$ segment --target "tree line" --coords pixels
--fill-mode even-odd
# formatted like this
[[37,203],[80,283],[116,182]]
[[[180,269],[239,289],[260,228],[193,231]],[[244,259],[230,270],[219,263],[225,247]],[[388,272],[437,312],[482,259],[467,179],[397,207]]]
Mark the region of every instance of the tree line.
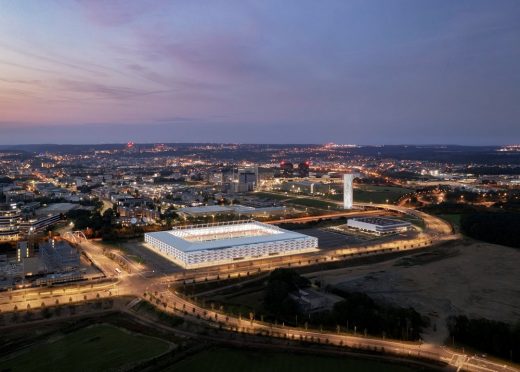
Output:
[[339,330],[347,331],[405,340],[418,340],[423,328],[429,325],[429,321],[412,308],[403,308],[377,302],[364,293],[350,292],[335,288],[327,288],[330,292],[344,299],[334,304],[333,309],[310,313],[305,313],[290,295],[301,289],[309,288],[311,284],[307,278],[301,276],[295,271],[291,269],[276,269],[270,275],[267,281],[264,299],[264,308],[278,321],[283,321],[287,324],[294,324],[296,319],[300,319],[298,326],[305,322],[309,327]]
[[505,245],[511,247],[520,248],[520,234],[519,230],[520,224],[520,213],[504,212],[505,213],[482,212],[477,213],[466,214],[461,217],[461,231],[466,235],[476,239],[495,244]]
[[520,322],[515,325],[510,325],[506,323],[482,318],[478,319],[469,319],[467,316],[461,315],[448,318],[448,327],[452,341],[458,344],[462,344],[484,353],[488,353],[501,358],[515,362],[520,362]]

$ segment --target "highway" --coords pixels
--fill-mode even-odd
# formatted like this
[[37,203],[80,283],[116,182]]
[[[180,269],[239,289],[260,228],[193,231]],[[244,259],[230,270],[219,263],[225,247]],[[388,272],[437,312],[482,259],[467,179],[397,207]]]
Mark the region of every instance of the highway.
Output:
[[158,304],[162,310],[180,316],[188,317],[191,321],[200,322],[212,327],[216,327],[234,332],[254,334],[291,340],[308,342],[382,352],[407,357],[422,358],[442,362],[459,369],[474,371],[519,371],[513,367],[505,364],[501,364],[482,358],[463,354],[442,346],[417,342],[406,342],[370,337],[366,337],[342,333],[341,331],[334,333],[290,327],[284,325],[261,322],[254,319],[237,318],[217,311],[201,307],[171,291],[167,290],[160,292],[149,292],[147,298],[153,303]]
[[[175,282],[191,280],[218,280],[228,276],[236,277],[264,271],[266,272],[278,267],[311,265],[316,263],[347,259],[360,254],[383,254],[391,251],[416,249],[433,245],[455,237],[449,224],[437,218],[418,211],[392,205],[357,204],[361,207],[367,207],[400,212],[423,219],[426,227],[419,235],[411,240],[392,241],[359,247],[347,247],[326,252],[320,252],[284,257],[279,261],[261,260],[249,262],[246,266],[224,265],[208,268],[184,271],[170,275],[163,275],[159,272],[150,272],[148,267],[130,262],[118,253],[115,261],[106,256],[99,245],[83,240],[81,247],[85,253],[107,277],[106,281],[26,289],[0,293],[0,309],[1,313],[88,301],[126,295],[144,299],[163,310],[210,327],[216,327],[235,332],[258,334],[271,337],[347,347],[357,349],[383,352],[399,356],[423,358],[443,362],[457,369],[473,371],[519,371],[513,367],[503,364],[498,364],[487,359],[469,356],[439,345],[400,341],[348,334],[340,331],[335,333],[312,330],[262,322],[256,319],[244,319],[202,307],[174,291]],[[123,259],[132,270],[116,275],[117,261]]]
[[356,218],[357,217],[365,217],[379,215],[381,214],[381,211],[375,210],[352,210],[354,211],[332,213],[316,216],[301,217],[284,219],[274,220],[265,222],[274,225],[278,224],[293,223],[303,223],[315,221],[320,220],[341,218],[344,217]]

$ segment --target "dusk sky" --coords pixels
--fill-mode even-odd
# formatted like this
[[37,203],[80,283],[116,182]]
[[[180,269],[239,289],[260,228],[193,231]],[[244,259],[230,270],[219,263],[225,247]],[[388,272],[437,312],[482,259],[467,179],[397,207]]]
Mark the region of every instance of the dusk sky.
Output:
[[0,0],[0,144],[33,143],[198,142],[283,143],[432,144],[504,144],[520,142],[520,1],[492,0],[485,1],[361,0],[188,1]]

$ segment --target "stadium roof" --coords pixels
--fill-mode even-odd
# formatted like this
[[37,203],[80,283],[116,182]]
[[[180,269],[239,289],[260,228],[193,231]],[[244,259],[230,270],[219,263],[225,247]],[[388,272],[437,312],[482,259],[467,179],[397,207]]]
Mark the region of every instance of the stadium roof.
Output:
[[309,236],[295,232],[267,225],[277,230],[277,234],[268,234],[259,236],[241,237],[203,241],[188,241],[173,234],[173,230],[147,233],[147,235],[151,236],[159,240],[184,252],[189,252],[229,248],[237,246],[288,240],[307,238],[311,238]]

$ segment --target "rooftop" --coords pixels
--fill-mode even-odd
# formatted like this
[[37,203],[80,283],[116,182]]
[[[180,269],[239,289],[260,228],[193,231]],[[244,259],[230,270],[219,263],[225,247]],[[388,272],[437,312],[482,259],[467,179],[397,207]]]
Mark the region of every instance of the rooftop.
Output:
[[217,213],[232,212],[232,209],[227,207],[216,205],[212,205],[210,206],[188,207],[180,209],[181,212],[198,214],[207,213]]
[[353,218],[352,220],[371,224],[381,226],[407,226],[412,224],[410,222],[393,219],[388,218],[376,217],[363,217],[359,218]]
[[237,221],[229,223],[222,223],[195,225],[179,228],[168,231],[155,232],[146,234],[155,238],[184,252],[189,252],[220,249],[236,246],[271,242],[295,239],[310,238],[306,235],[298,233],[255,221]]

